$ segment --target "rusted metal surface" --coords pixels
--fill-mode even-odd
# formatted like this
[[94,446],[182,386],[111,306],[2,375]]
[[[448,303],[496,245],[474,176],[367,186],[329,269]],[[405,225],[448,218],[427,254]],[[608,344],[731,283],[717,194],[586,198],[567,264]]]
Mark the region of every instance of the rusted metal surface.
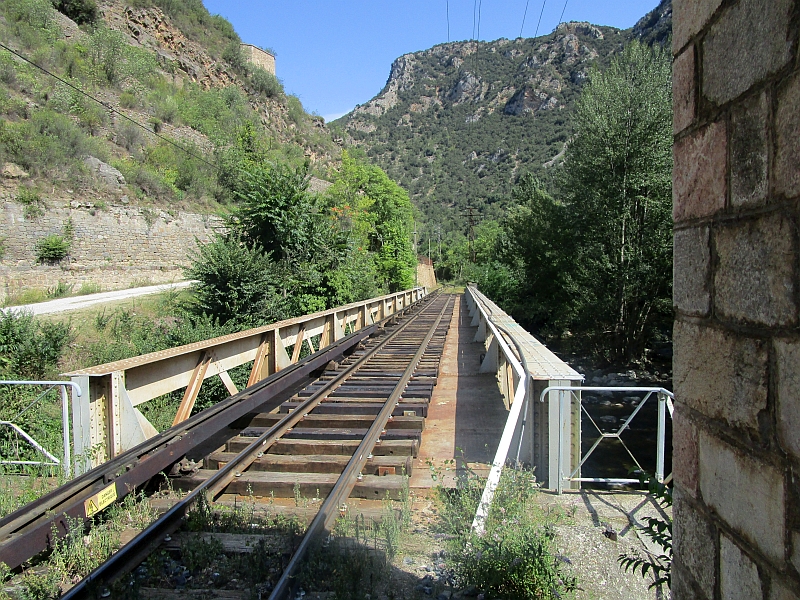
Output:
[[357,332],[326,349],[234,396],[196,415],[31,503],[0,520],[0,560],[13,569],[51,545],[53,528],[62,535],[68,530],[68,518],[83,520],[87,519],[86,501],[96,494],[113,485],[116,498],[120,499],[136,488],[179,460],[189,452],[232,423],[258,409],[271,410],[296,391],[315,379],[314,373],[322,369],[333,360],[339,360],[376,330],[376,325]]
[[138,445],[157,433],[137,407],[155,398],[185,388],[184,401],[173,423],[178,424],[189,415],[200,388],[206,379],[219,376],[230,393],[237,393],[228,371],[243,364],[252,363],[248,387],[298,361],[304,341],[311,348],[322,349],[343,338],[346,333],[369,327],[406,308],[427,294],[426,288],[416,288],[249,330],[154,353],[66,373],[86,393],[80,398],[73,397],[72,419],[74,455],[84,457],[76,466],[77,473],[83,472]]

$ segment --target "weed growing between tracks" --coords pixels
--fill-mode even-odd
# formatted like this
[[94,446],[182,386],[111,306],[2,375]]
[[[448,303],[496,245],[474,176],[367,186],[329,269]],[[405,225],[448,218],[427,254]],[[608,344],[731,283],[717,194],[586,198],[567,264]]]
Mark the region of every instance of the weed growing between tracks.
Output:
[[368,518],[361,514],[353,514],[347,506],[340,507],[340,516],[328,538],[310,551],[307,561],[299,577],[301,588],[308,592],[317,592],[332,600],[362,600],[366,598],[397,598],[391,579],[392,563],[402,543],[403,534],[410,523],[411,513],[411,498],[406,477],[400,500],[392,501],[388,496],[384,499],[380,519]]
[[[141,530],[155,518],[155,513],[145,495],[130,494],[123,501],[111,506],[94,520],[88,532],[80,520],[67,517],[68,529],[65,536],[59,536],[54,525],[53,546],[48,555],[37,558],[19,579],[12,581],[10,588],[16,590],[17,596],[27,600],[47,600],[58,598],[62,592],[87,575],[120,547],[120,534],[127,529]],[[5,591],[0,590],[0,599],[7,597]],[[9,572],[0,573],[7,581]]]

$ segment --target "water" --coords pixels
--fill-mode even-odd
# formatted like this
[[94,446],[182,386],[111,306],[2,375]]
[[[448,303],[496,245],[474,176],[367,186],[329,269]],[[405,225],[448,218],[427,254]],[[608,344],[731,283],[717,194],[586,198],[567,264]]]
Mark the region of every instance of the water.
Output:
[[[657,454],[658,398],[654,393],[641,408],[620,437],[623,443],[616,439],[605,438],[598,446],[584,464],[581,473],[583,477],[623,478],[638,477],[629,473],[631,469],[641,468],[650,473],[655,473]],[[598,429],[603,433],[613,433],[618,431],[640,402],[645,394],[619,393],[603,395],[586,391],[583,395],[583,405],[585,410],[582,414],[582,454],[585,455],[600,436]],[[672,471],[672,423],[667,410],[665,445],[665,477]]]

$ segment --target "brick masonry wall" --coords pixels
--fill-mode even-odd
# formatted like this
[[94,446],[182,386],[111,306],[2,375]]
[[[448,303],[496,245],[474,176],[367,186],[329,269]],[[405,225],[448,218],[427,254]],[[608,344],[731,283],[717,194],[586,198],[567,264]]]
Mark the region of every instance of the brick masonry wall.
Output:
[[[42,216],[32,219],[25,218],[22,205],[12,201],[0,204],[0,237],[4,238],[5,253],[0,264],[0,298],[29,289],[46,289],[57,285],[59,281],[73,285],[76,292],[82,284],[97,283],[105,290],[129,287],[136,283],[158,283],[183,279],[182,269],[188,262],[187,257],[198,241],[207,243],[215,230],[223,227],[219,217],[181,212],[172,214],[160,210],[134,207],[112,206],[106,209],[63,207],[49,207]],[[36,242],[47,235],[63,233],[65,225],[70,218],[75,230],[69,257],[55,265],[39,265],[36,260]]]
[[800,220],[800,59],[798,55],[800,0],[674,0],[673,26],[674,156],[674,374],[676,401],[673,444],[675,476],[673,598],[717,600],[743,599],[784,600],[800,597],[800,331],[797,318],[800,301],[800,261],[798,227]]

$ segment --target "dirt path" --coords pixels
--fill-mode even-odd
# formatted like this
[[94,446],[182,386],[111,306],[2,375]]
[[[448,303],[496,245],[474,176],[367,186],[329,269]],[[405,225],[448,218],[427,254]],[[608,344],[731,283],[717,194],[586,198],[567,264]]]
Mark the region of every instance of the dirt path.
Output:
[[25,312],[35,315],[42,315],[82,309],[98,304],[128,299],[146,295],[161,293],[170,290],[182,289],[192,285],[191,281],[179,282],[92,294],[65,298],[32,304],[7,307],[0,310],[6,311]]

